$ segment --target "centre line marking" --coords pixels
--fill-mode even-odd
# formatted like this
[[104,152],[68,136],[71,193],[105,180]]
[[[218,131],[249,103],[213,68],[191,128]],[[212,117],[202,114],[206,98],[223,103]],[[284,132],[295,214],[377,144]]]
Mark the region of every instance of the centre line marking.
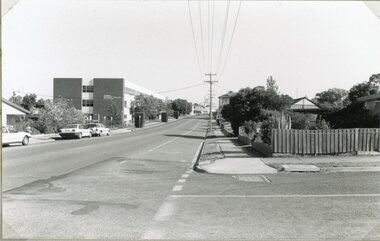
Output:
[[316,197],[314,198],[343,197],[380,197],[380,194],[323,194],[309,195],[305,194],[307,195],[172,195],[169,197],[176,198],[311,198]]
[[[182,185],[176,185],[173,187],[173,191],[181,191],[183,187]],[[170,197],[172,197],[171,195]]]
[[183,173],[182,178],[188,178],[189,176],[189,174],[184,174]]
[[181,183],[185,183],[186,181],[186,179],[179,179],[178,182]]

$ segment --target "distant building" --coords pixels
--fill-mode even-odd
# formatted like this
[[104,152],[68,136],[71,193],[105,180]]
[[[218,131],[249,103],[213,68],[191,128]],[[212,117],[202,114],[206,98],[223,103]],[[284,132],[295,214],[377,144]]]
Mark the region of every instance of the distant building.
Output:
[[365,107],[370,111],[372,115],[379,115],[380,117],[380,93],[379,93],[371,95],[362,97],[358,99],[358,101],[365,102]]
[[165,100],[165,97],[135,84],[127,81],[122,78],[96,78],[88,80],[85,80],[81,78],[54,78],[54,89],[53,93],[54,99],[63,98],[69,101],[78,109],[87,115],[88,120],[92,121],[103,122],[110,119],[109,106],[113,104],[120,115],[123,125],[128,125],[132,123],[132,116],[130,112],[131,104],[135,96],[141,94],[148,95],[152,95],[157,98]]
[[195,114],[204,114],[208,111],[205,110],[205,106],[195,103],[194,102],[192,112]]
[[2,118],[2,124],[3,126],[8,125],[14,125],[18,123],[22,120],[28,115],[30,114],[30,111],[29,111],[18,105],[10,101],[3,98],[2,99],[2,110],[1,108],[2,114],[1,112]]
[[306,97],[301,97],[303,98],[294,99],[292,104],[289,109],[295,112],[309,113],[318,114],[322,112],[323,110],[319,105]]
[[235,94],[237,93],[230,91],[229,92],[223,95],[218,97],[219,101],[219,109],[218,107],[219,112],[222,110],[223,106],[229,104],[230,100],[231,97]]

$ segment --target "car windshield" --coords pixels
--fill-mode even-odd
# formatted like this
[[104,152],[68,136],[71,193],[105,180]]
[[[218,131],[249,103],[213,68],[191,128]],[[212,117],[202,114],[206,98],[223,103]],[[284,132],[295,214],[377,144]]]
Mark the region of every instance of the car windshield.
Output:
[[97,127],[97,124],[89,124],[88,123],[87,128],[90,128]]
[[67,128],[76,128],[79,126],[76,124],[70,124],[65,127]]

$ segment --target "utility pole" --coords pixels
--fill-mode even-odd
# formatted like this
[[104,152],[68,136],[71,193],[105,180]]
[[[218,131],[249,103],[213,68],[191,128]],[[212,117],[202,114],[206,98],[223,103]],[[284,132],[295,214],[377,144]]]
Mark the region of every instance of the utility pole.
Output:
[[212,76],[216,76],[215,72],[213,75],[213,73],[209,73],[204,75],[209,76],[209,80],[204,82],[211,84],[210,85],[210,95],[209,100],[210,104],[210,108],[209,112],[210,110],[209,116],[210,114],[210,132],[212,129],[212,87],[213,83],[214,83],[218,82],[216,80],[212,80]]

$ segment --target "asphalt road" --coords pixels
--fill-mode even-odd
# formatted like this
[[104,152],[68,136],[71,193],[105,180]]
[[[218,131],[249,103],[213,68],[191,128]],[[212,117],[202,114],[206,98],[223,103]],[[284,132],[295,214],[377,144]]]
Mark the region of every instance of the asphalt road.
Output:
[[191,172],[191,164],[205,134],[207,119],[190,118],[153,128],[116,136],[78,140],[70,140],[25,147],[3,148],[3,238],[68,239],[94,238],[99,239],[200,239],[205,240],[238,239],[295,240],[330,239],[337,240],[380,239],[380,177],[378,172],[346,173],[321,173],[254,175],[216,175]]

